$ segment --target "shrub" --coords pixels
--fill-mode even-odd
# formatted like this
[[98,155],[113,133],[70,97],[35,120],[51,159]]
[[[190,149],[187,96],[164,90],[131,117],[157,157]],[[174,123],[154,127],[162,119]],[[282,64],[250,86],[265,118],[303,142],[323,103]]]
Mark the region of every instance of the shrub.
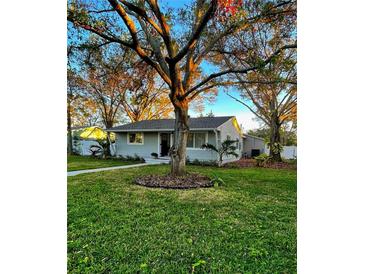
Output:
[[133,157],[135,161],[141,161],[142,158],[136,154],[134,154],[134,157]]
[[91,151],[91,156],[93,157],[97,157],[103,154],[103,148],[101,146],[95,145],[91,145],[89,149],[90,153]]
[[269,162],[270,162],[271,158],[270,156],[264,153],[260,154],[259,156],[255,157],[256,162],[257,166],[262,167],[266,166]]
[[158,158],[158,154],[154,152],[150,154],[152,155],[151,156],[154,158]]
[[221,186],[225,184],[225,181],[221,178],[217,176],[215,176],[212,180],[212,181],[214,185],[214,187],[216,187]]
[[126,160],[131,161],[135,160],[134,159],[133,156],[129,155],[127,155],[125,156]]
[[120,155],[118,157],[119,159],[127,161],[135,161],[144,163],[145,161],[145,159],[144,158],[139,156],[136,154],[132,155],[134,156],[130,155],[124,155],[126,156]]
[[297,159],[295,158],[293,159],[283,159],[283,162],[290,164],[295,164],[296,166],[297,162]]
[[193,165],[204,166],[217,166],[217,162],[213,160],[205,161],[201,161],[197,159],[195,159],[192,161],[189,160],[189,164]]
[[236,153],[237,146],[236,148],[235,144],[237,143],[237,140],[230,140],[228,139],[223,142],[222,142],[220,147],[218,147],[218,148],[211,144],[207,143],[208,144],[203,144],[201,148],[217,152],[219,157],[218,166],[222,166],[223,161],[223,157],[224,155],[227,156],[232,155],[236,157],[236,158],[240,156]]
[[271,146],[271,143],[268,143],[268,145],[274,154],[280,154],[283,150],[284,149],[282,145],[281,144],[276,142],[277,143],[273,143]]
[[74,155],[81,155],[81,144],[79,140],[80,139],[75,139],[74,137],[73,142],[73,151]]
[[118,155],[117,158],[123,161],[124,160],[126,160],[126,158],[122,155]]
[[201,165],[201,163],[198,159],[194,159],[191,163],[193,165]]

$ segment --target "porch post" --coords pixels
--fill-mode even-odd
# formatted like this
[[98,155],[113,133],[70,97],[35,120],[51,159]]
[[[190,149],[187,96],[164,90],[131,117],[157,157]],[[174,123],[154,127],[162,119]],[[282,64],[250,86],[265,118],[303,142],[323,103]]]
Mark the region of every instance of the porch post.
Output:
[[157,132],[157,135],[158,139],[157,137],[158,143],[157,141],[158,145],[157,143],[158,146],[157,151],[158,157],[160,157],[160,132]]

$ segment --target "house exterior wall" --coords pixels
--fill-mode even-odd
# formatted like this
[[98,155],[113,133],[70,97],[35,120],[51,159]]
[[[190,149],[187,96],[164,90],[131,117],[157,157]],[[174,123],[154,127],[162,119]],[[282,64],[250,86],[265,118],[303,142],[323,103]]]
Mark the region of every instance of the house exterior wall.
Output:
[[153,152],[157,153],[158,147],[159,146],[158,141],[158,137],[157,132],[143,132],[143,144],[128,144],[127,139],[127,133],[116,133],[116,151],[117,149],[116,156],[132,156],[137,155],[144,158],[150,158]]
[[[216,152],[199,148],[187,148],[187,157],[188,157],[190,161],[192,161],[196,159],[200,161],[216,161],[218,156]],[[212,131],[208,131],[208,139],[207,137],[208,143],[209,143],[215,146],[216,146],[216,142],[215,133]],[[202,131],[191,131],[192,133],[197,132],[204,132]]]
[[218,146],[220,146],[222,142],[226,140],[228,136],[229,136],[231,140],[238,140],[238,145],[236,151],[236,153],[240,156],[236,157],[232,155],[227,156],[223,156],[223,163],[231,162],[234,161],[239,160],[242,154],[242,142],[241,133],[240,133],[235,125],[237,122],[235,118],[233,118],[227,121],[219,127],[218,128],[219,132],[218,133]]
[[[143,132],[144,138],[143,136],[144,141],[143,144],[128,144],[127,139],[127,133],[116,133],[116,156],[132,156],[137,155],[144,158],[151,158],[151,153],[155,152],[159,154],[160,150],[160,143],[159,134],[164,132]],[[217,153],[215,152],[202,149],[198,148],[187,148],[187,156],[191,162],[196,159],[202,161],[206,161],[217,160]],[[208,143],[216,145],[215,133],[212,130],[208,132]],[[204,132],[202,131],[191,131],[194,132]],[[171,138],[171,144],[172,142],[172,136]]]
[[[160,150],[160,141],[159,134],[164,131],[159,132],[143,132],[144,140],[143,144],[128,144],[127,139],[127,133],[120,133],[116,132],[116,156],[132,156],[137,155],[144,158],[151,158],[151,153],[155,152],[159,154]],[[235,156],[231,155],[223,157],[223,163],[225,163],[238,160],[242,154],[242,149],[243,147],[241,135],[237,126],[237,122],[234,117],[217,128],[217,131],[211,131],[193,130],[190,132],[203,132],[207,133],[207,143],[220,147],[222,141],[226,140],[229,134],[231,140],[238,140],[238,144],[236,153],[240,156],[236,158]],[[218,161],[218,155],[216,152],[199,148],[187,148],[187,156],[191,162],[196,159],[200,161]],[[172,137],[171,142],[172,144]]]
[[252,149],[259,149],[261,154],[265,152],[265,141],[260,138],[256,138],[252,136],[248,136],[246,135],[244,139],[243,137],[243,148],[242,153],[247,155],[249,157],[253,156],[251,155]]

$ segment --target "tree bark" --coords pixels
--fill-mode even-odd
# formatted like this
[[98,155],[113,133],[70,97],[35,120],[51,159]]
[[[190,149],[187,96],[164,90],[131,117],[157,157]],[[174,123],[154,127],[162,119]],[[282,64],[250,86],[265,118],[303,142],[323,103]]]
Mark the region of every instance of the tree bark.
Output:
[[71,124],[72,126],[71,120],[71,116],[69,103],[68,102],[67,109],[67,143],[68,141],[67,150],[67,154],[69,155],[73,155],[73,144],[72,135]]
[[270,154],[269,156],[276,162],[281,162],[282,160],[280,153],[280,151],[276,151],[274,148],[274,144],[281,143],[280,132],[280,123],[278,118],[277,117],[273,117],[270,126],[270,144],[269,146],[270,150]]
[[[108,130],[107,132],[106,145],[103,149],[104,149],[104,157],[107,158],[105,157],[110,157],[111,155],[110,144],[111,146],[110,137],[110,133]],[[106,131],[107,130],[111,128],[113,127],[113,121],[111,121],[107,120],[105,124]]]
[[219,153],[219,159],[218,166],[221,167],[222,166],[223,158],[223,154]]
[[105,150],[105,155],[106,157],[110,157],[111,155],[110,144],[111,146],[110,137],[110,132],[107,132],[107,142]]
[[174,137],[174,141],[173,145],[170,150],[171,162],[171,174],[175,176],[184,176],[186,173],[186,147],[188,134],[189,130],[188,123],[188,109],[187,105],[183,106],[175,106],[175,114]]

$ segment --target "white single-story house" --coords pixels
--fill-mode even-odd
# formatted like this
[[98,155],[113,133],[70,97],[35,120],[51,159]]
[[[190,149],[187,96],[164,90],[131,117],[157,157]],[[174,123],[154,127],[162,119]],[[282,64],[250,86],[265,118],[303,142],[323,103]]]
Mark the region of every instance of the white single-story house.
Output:
[[265,148],[266,146],[265,141],[264,139],[259,137],[246,134],[242,134],[243,143],[242,156],[245,157],[255,157],[265,152]]
[[[173,142],[173,135],[175,119],[157,119],[153,120],[145,120],[114,127],[108,130],[116,134],[116,156],[132,156],[137,155],[144,158],[151,158],[151,153],[157,153],[159,157],[168,157],[169,150]],[[204,144],[209,143],[219,148],[221,142],[227,139],[233,140],[237,140],[237,154],[242,155],[242,146],[241,129],[234,116],[226,116],[224,117],[209,117],[189,118],[189,126],[190,130],[187,145],[187,156],[191,162],[196,159],[200,161],[218,161],[218,154],[213,151],[207,150],[200,148]],[[240,159],[232,156],[222,158],[224,163]]]

